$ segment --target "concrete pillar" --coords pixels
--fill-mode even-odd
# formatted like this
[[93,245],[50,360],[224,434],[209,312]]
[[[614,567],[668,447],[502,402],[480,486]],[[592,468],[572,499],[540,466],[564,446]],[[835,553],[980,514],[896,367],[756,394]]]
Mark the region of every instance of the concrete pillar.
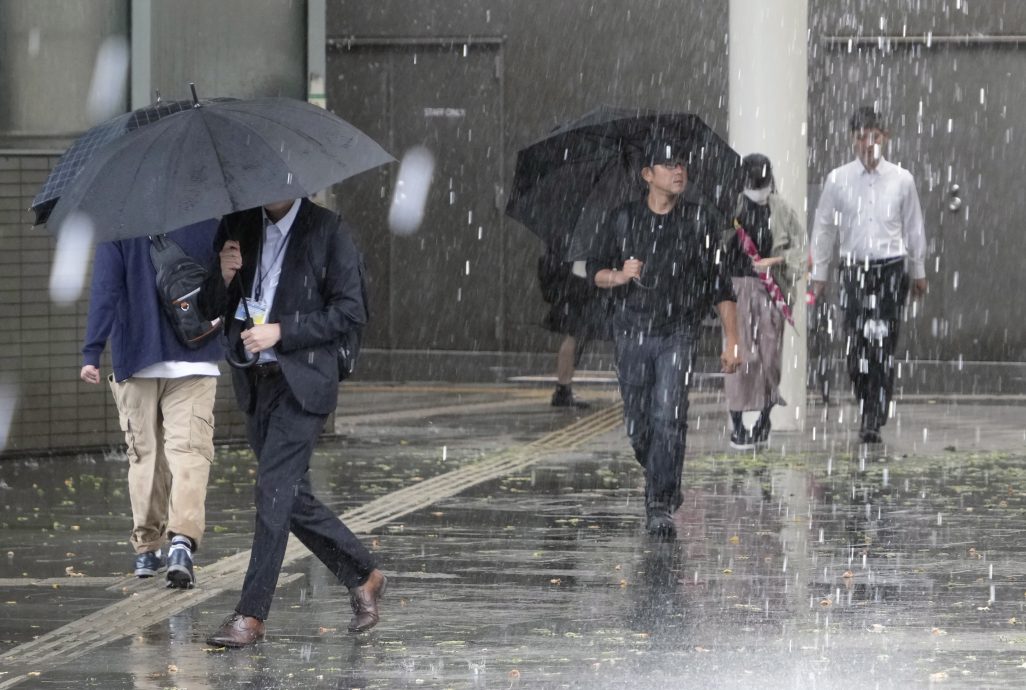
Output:
[[132,0],[130,16],[130,106],[132,110],[143,108],[155,101],[155,95],[152,83],[152,0]]
[[[808,0],[729,0],[729,142],[742,155],[757,152],[767,155],[772,163],[778,191],[804,221],[807,214],[807,124]],[[787,325],[784,340],[781,391],[789,406],[775,408],[772,419],[775,430],[800,430],[804,428],[806,400],[806,312],[804,299],[798,299],[794,311],[795,330]],[[805,294],[804,271],[798,294]]]
[[307,100],[311,103],[326,108],[326,93],[325,89],[327,40],[326,35],[326,0],[307,0]]

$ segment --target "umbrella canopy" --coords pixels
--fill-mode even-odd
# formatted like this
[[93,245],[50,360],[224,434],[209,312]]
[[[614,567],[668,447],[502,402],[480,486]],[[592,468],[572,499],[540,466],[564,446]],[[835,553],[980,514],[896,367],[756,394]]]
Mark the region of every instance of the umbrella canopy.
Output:
[[600,242],[608,213],[626,201],[642,197],[646,188],[640,176],[646,143],[655,139],[676,143],[687,153],[688,185],[685,194],[691,199],[703,202],[721,215],[726,230],[743,183],[741,157],[697,115],[614,108],[602,106],[571,122],[558,126],[549,135],[518,152],[515,175],[506,212],[544,240],[550,246],[563,251],[567,261],[588,258]]
[[84,217],[93,227],[97,241],[122,239],[165,232],[183,225],[272,202],[308,196],[349,177],[394,160],[376,142],[334,114],[305,102],[284,98],[204,101],[128,132],[98,148],[68,184],[46,222],[49,229],[57,231],[70,216]]
[[[30,206],[36,215],[34,225],[46,222],[55,205],[64,191],[94,154],[108,143],[134,130],[157,121],[169,115],[190,109],[195,105],[193,100],[160,102],[110,119],[90,129],[78,138],[59,159]],[[207,105],[215,102],[233,99],[200,100],[201,105]]]

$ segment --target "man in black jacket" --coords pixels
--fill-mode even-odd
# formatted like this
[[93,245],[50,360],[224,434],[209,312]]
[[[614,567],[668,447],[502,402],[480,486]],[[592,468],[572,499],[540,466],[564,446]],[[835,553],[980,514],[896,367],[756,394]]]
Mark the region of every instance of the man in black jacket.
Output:
[[646,529],[653,535],[667,537],[675,533],[672,514],[682,503],[681,482],[687,430],[688,394],[701,321],[714,304],[719,314],[725,345],[720,357],[723,372],[733,373],[739,362],[735,301],[729,275],[719,257],[723,221],[687,189],[686,152],[680,151],[676,142],[652,140],[646,148],[641,175],[649,190],[645,197],[614,209],[607,227],[606,247],[587,263],[587,273],[597,287],[612,290],[617,375],[624,404],[625,425],[637,460],[646,472]]
[[253,325],[235,320],[245,352],[258,357],[255,366],[231,370],[237,401],[247,416],[247,436],[259,463],[255,488],[256,522],[251,556],[240,599],[235,611],[207,641],[214,646],[246,647],[262,638],[290,530],[349,588],[354,616],[347,629],[360,633],[378,623],[378,601],[385,591],[386,578],[376,567],[373,556],[335,514],[314,497],[309,483],[309,461],[328,416],[336,408],[338,383],[337,344],[343,333],[366,322],[358,265],[358,253],[340,216],[305,199],[284,201],[225,216],[214,244],[220,253],[220,271],[214,271],[208,283],[210,298],[202,310],[229,318],[245,316],[244,299]]

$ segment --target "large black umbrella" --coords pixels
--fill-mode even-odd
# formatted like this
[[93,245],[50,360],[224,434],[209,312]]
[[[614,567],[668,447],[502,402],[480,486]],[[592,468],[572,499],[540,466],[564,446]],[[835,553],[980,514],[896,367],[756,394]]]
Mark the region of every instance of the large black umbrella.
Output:
[[[34,225],[45,223],[64,191],[94,154],[103,149],[105,145],[136,129],[155,122],[172,114],[192,108],[194,104],[193,100],[162,101],[158,99],[157,103],[115,117],[91,128],[75,140],[54,166],[32,203],[31,208],[36,214]],[[214,99],[201,101],[202,106],[219,101],[235,99]]]
[[395,159],[359,130],[327,110],[286,97],[245,100],[195,101],[192,106],[110,140],[92,154],[61,194],[46,223],[56,232],[72,214],[86,218],[94,229],[96,241],[114,240],[160,233],[195,222],[268,203],[307,196],[354,175]]
[[602,238],[605,218],[611,210],[628,200],[642,197],[645,191],[640,175],[644,147],[653,139],[676,143],[687,153],[688,197],[704,203],[727,224],[743,184],[740,156],[697,115],[614,108],[603,106],[555,129],[545,137],[518,152],[515,175],[506,212],[544,240],[549,246],[561,248],[567,260],[588,258]]

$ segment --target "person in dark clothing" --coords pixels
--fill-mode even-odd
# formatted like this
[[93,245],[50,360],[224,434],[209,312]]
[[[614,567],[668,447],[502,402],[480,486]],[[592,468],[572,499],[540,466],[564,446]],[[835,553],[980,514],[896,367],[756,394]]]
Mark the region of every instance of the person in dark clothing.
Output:
[[[107,379],[118,409],[120,425],[125,434],[128,460],[128,487],[134,520],[130,541],[135,551],[134,574],[141,578],[153,577],[166,565],[167,587],[188,589],[195,585],[193,555],[200,545],[205,527],[205,497],[213,453],[213,410],[221,349],[215,336],[195,350],[180,342],[162,310],[155,282],[156,272],[150,257],[151,240],[145,237],[97,244],[96,249],[80,379],[91,384],[100,384],[100,359],[108,339],[111,343],[113,372]],[[211,220],[178,229],[166,235],[199,264],[213,262],[212,243],[217,222]],[[171,543],[166,559],[162,548],[166,540]]]
[[204,312],[233,319],[243,314],[241,301],[246,299],[253,326],[233,320],[246,351],[259,357],[253,367],[231,370],[238,405],[246,413],[248,438],[258,463],[255,491],[256,520],[251,557],[236,610],[207,641],[216,646],[241,647],[254,643],[263,636],[290,530],[349,590],[354,615],[348,626],[349,632],[363,632],[379,622],[378,603],[388,584],[369,551],[335,514],[314,497],[309,478],[310,459],[325,422],[337,405],[338,381],[337,344],[343,334],[367,321],[358,266],[359,256],[346,225],[338,215],[305,199],[280,202],[226,216],[221,223],[215,243],[220,252],[220,267],[208,282],[210,299],[201,306]]
[[675,142],[652,141],[646,148],[641,175],[649,190],[646,197],[617,208],[610,216],[605,253],[588,261],[587,274],[598,287],[612,290],[616,366],[624,408],[625,425],[637,460],[645,470],[647,531],[665,537],[675,533],[672,514],[683,502],[680,485],[686,441],[688,398],[700,322],[715,303],[726,340],[720,360],[724,371],[732,372],[739,362],[734,296],[724,261],[718,261],[724,227],[722,218],[688,193],[685,157]]
[[587,409],[590,405],[574,395],[572,389],[573,376],[582,355],[589,342],[602,336],[603,304],[593,283],[574,272],[574,262],[566,262],[564,249],[558,245],[550,248],[539,258],[538,275],[543,298],[551,306],[542,324],[550,331],[564,335],[557,354],[557,384],[551,399],[551,406]]

